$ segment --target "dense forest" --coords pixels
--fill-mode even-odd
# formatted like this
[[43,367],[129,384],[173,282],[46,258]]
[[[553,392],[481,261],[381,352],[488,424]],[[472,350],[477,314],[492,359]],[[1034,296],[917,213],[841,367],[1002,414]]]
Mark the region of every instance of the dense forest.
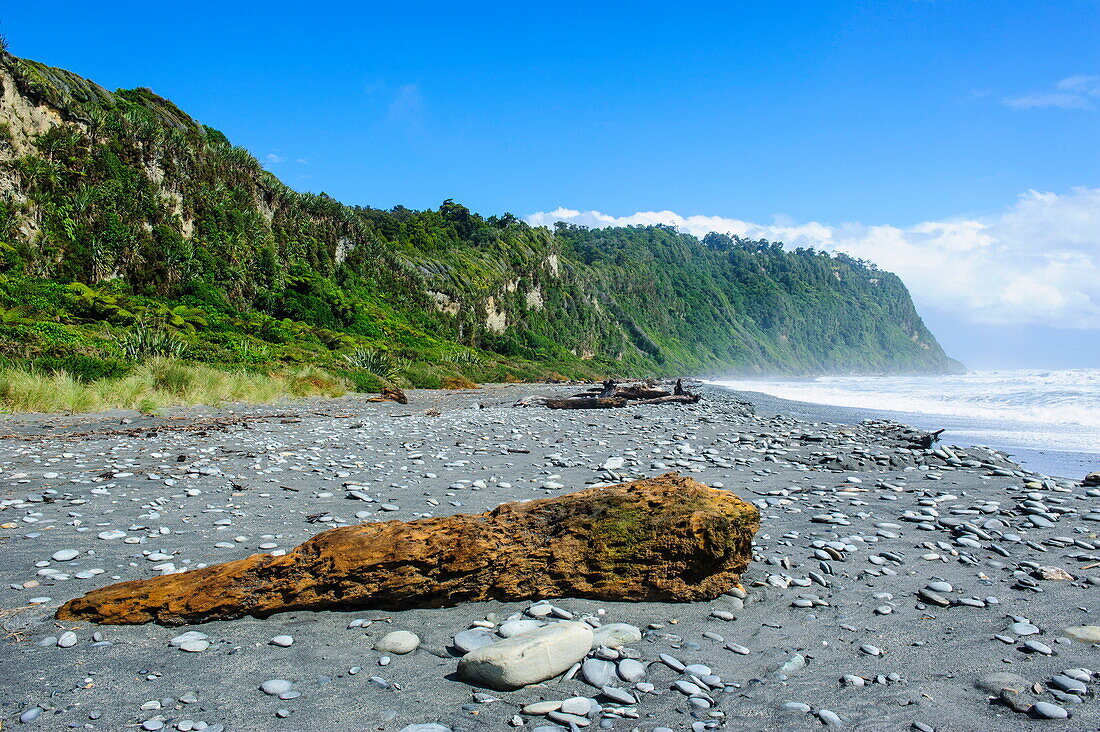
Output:
[[289,364],[314,364],[343,374],[364,390],[386,381],[430,387],[474,381],[637,374],[778,373],[945,371],[956,367],[925,328],[899,278],[851,258],[714,233],[701,240],[665,226],[595,229],[561,225],[554,230],[532,227],[511,214],[483,217],[448,199],[437,210],[381,209],[344,205],[328,196],[294,191],[262,168],[252,155],[148,89],[108,91],[74,73],[0,53],[0,360],[46,370],[63,369],[87,379],[125,374],[144,358],[163,356],[261,370]]

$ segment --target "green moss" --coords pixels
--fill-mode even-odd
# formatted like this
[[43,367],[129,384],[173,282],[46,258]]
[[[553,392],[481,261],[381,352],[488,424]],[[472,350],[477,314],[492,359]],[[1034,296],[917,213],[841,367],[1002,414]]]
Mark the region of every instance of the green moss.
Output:
[[599,541],[603,547],[602,553],[613,560],[634,556],[640,543],[651,540],[651,529],[648,525],[649,515],[634,503],[625,503],[621,505],[615,504],[608,505],[604,512],[595,517],[591,529],[591,535],[594,541]]

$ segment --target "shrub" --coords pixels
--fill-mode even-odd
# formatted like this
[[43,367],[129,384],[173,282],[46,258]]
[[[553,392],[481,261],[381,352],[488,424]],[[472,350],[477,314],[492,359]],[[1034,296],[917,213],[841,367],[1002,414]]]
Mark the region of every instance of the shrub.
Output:
[[348,370],[340,374],[349,381],[354,391],[361,393],[374,393],[378,392],[387,385],[387,382],[381,379],[371,372],[363,370]]
[[385,351],[367,348],[360,348],[343,355],[344,360],[351,366],[371,373],[383,380],[391,383],[400,378],[409,367],[408,361],[397,358]]
[[441,362],[459,365],[482,365],[485,359],[479,354],[472,350],[453,348],[446,352],[441,357]]
[[89,382],[102,379],[123,377],[133,368],[132,362],[111,358],[106,358],[77,354],[68,354],[63,356],[41,356],[30,360],[29,365],[32,369],[47,373],[64,372],[83,382]]
[[179,358],[185,353],[187,346],[184,342],[163,327],[150,325],[142,322],[123,332],[111,334],[111,339],[126,358],[136,361],[140,361],[150,358]]

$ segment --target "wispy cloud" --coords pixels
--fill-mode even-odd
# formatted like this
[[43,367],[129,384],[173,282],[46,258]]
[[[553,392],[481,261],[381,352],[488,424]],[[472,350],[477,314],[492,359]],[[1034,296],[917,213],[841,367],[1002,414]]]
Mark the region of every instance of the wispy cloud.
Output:
[[268,153],[264,159],[265,164],[270,165],[275,165],[284,162],[285,158],[277,154],[273,153]]
[[559,220],[591,226],[667,224],[699,237],[713,231],[784,242],[788,247],[812,247],[829,251],[841,251],[873,262],[903,278],[919,306],[951,312],[972,323],[1000,325],[1041,325],[1063,328],[1100,330],[1100,188],[1077,188],[1063,194],[1027,191],[1005,210],[985,217],[928,221],[907,228],[890,225],[799,223],[781,217],[767,225],[718,216],[683,216],[672,211],[645,211],[617,218],[597,211],[584,211],[562,208],[526,217],[532,225],[550,225]]
[[1019,110],[1050,108],[1073,109],[1092,109],[1095,100],[1100,97],[1100,76],[1076,75],[1061,80],[1051,89],[1002,98],[1002,103],[1011,108]]
[[405,84],[399,87],[395,96],[388,106],[387,115],[391,121],[402,120],[418,120],[423,110],[424,102],[423,96],[417,84]]

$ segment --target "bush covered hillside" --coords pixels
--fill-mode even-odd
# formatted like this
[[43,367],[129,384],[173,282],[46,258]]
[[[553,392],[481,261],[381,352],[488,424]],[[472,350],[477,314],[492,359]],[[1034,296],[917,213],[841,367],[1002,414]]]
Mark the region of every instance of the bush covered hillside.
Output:
[[729,372],[764,373],[942,371],[953,365],[923,325],[899,279],[852,259],[712,234],[702,241],[661,226],[596,230],[533,228],[511,215],[482,217],[449,200],[431,211],[346,206],[325,195],[295,192],[264,170],[249,153],[147,89],[108,91],[74,74],[0,52],[0,356],[6,365],[68,372],[78,378],[124,377],[148,359],[174,359],[274,373],[310,364],[338,374],[359,390],[375,389],[384,381],[430,388],[473,381],[632,374]]

